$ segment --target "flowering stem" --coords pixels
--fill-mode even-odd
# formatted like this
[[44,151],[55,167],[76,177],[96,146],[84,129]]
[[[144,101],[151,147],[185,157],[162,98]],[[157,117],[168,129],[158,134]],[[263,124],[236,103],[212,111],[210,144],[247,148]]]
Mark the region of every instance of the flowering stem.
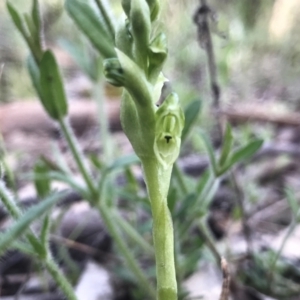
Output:
[[157,291],[157,300],[177,300],[177,286],[174,255],[174,236],[172,220],[167,203],[167,197],[169,186],[172,169],[171,167],[164,169],[156,159],[147,158],[142,161],[144,173],[151,204],[153,220],[153,235],[155,251],[156,261]]

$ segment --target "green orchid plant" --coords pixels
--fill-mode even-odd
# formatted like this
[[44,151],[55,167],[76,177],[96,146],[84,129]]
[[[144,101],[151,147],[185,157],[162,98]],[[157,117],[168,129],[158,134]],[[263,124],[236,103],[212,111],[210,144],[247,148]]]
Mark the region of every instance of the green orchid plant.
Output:
[[165,34],[160,33],[151,38],[151,29],[159,11],[159,1],[134,0],[130,1],[126,0],[122,3],[127,18],[120,27],[116,35],[116,58],[109,59],[104,62],[104,68],[105,76],[111,84],[124,87],[121,106],[121,122],[124,131],[141,161],[148,192],[150,198],[153,220],[153,233],[156,261],[157,289],[157,299],[177,299],[177,287],[174,257],[174,237],[172,221],[167,202],[167,198],[173,165],[179,154],[181,141],[181,135],[184,125],[184,114],[180,106],[178,96],[172,92],[158,108],[156,104],[159,100],[163,84],[166,79],[161,72],[167,53]]
[[[137,289],[138,299],[149,299],[168,300],[185,299],[186,295],[181,283],[194,270],[199,258],[199,247],[203,242],[198,236],[191,246],[184,247],[190,239],[188,232],[193,228],[199,228],[206,238],[206,243],[220,264],[220,256],[211,241],[204,220],[211,200],[218,188],[222,176],[237,164],[246,160],[254,154],[262,145],[262,140],[253,140],[243,146],[236,148],[231,128],[228,124],[224,133],[221,153],[217,155],[207,135],[201,132],[200,136],[209,157],[209,166],[201,178],[195,181],[185,177],[175,162],[179,155],[181,142],[185,140],[199,114],[201,104],[198,99],[188,105],[183,114],[177,95],[173,91],[161,102],[162,87],[168,79],[161,73],[168,54],[166,38],[157,21],[160,11],[160,0],[122,0],[123,14],[117,26],[114,22],[116,18],[111,15],[112,10],[104,0],[65,0],[65,8],[69,15],[93,47],[94,59],[90,56],[87,49],[78,50],[75,45],[71,50],[78,63],[94,83],[98,87],[101,68],[98,63],[103,60],[103,70],[107,80],[112,85],[123,88],[120,111],[122,127],[136,154],[111,161],[107,159],[108,147],[103,147],[103,161],[97,158],[91,160],[92,166],[82,151],[68,119],[68,103],[64,85],[59,66],[52,51],[44,48],[43,31],[38,0],[32,0],[32,11],[28,14],[21,14],[11,4],[12,0],[7,0],[7,9],[16,27],[23,37],[30,51],[27,61],[28,71],[37,94],[44,109],[48,115],[58,125],[84,182],[78,183],[71,172],[63,163],[54,168],[45,162],[36,166],[33,177],[38,195],[44,201],[24,213],[0,177],[0,200],[15,221],[11,229],[4,233],[0,233],[0,254],[10,247],[19,249],[42,262],[57,284],[68,299],[77,300],[72,286],[53,258],[49,245],[49,236],[51,221],[50,215],[51,207],[64,196],[51,190],[50,184],[53,180],[63,182],[76,192],[94,208],[98,210],[103,222],[128,270],[127,276]],[[111,200],[123,194],[111,191],[110,186],[116,182],[110,176],[113,171],[120,169],[128,170],[131,163],[141,163],[149,197],[152,214],[153,247],[146,237],[120,214],[118,205]],[[130,246],[130,241],[150,257],[151,261],[155,253],[157,292],[152,283],[152,274],[141,267],[134,251]],[[101,138],[104,144],[108,134],[105,113],[101,112],[100,116]],[[30,223],[43,217],[41,232],[37,234],[31,230]],[[128,197],[131,200],[138,194],[136,188]],[[173,218],[177,236],[174,242]],[[22,237],[21,245],[16,239]],[[176,198],[177,189],[181,196]],[[172,183],[169,194],[171,175]]]
[[[174,300],[178,298],[174,255],[174,237],[172,219],[168,207],[167,198],[173,165],[180,152],[181,136],[184,125],[184,114],[181,108],[176,94],[172,93],[158,106],[162,88],[166,79],[162,73],[162,68],[167,56],[166,37],[162,32],[158,32],[155,22],[159,15],[160,7],[158,0],[122,0],[122,6],[126,17],[121,21],[117,29],[112,22],[113,18],[109,15],[110,11],[100,0],[95,0],[98,7],[101,18],[89,4],[76,0],[67,0],[65,7],[68,12],[77,25],[89,39],[95,48],[104,59],[104,73],[108,81],[112,85],[124,87],[121,104],[121,121],[124,131],[132,145],[134,150],[141,162],[150,200],[153,219],[153,236],[156,261],[157,289],[156,298],[162,300]],[[51,50],[44,50],[41,41],[41,24],[39,12],[38,1],[34,0],[31,15],[21,16],[8,1],[7,5],[9,12],[15,24],[27,43],[31,53],[28,59],[28,68],[34,86],[45,110],[52,119],[57,122],[68,143],[79,170],[85,180],[87,191],[79,190],[87,200],[98,208],[106,226],[126,260],[128,266],[144,288],[150,298],[155,298],[151,284],[149,285],[146,278],[118,231],[112,219],[112,212],[103,199],[102,191],[95,183],[86,164],[67,119],[68,107],[62,79],[57,62]],[[62,287],[69,299],[75,299],[74,294]],[[79,188],[75,183],[72,187]]]

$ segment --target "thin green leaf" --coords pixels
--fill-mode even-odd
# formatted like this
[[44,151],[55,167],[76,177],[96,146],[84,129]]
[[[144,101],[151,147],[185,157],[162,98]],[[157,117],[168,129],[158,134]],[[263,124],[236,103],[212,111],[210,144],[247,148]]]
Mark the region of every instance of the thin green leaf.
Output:
[[63,197],[63,193],[59,193],[51,196],[42,201],[38,204],[34,206],[27,210],[25,214],[10,227],[10,229],[0,235],[0,255],[7,249],[8,249],[13,242],[24,233],[26,232],[31,223],[39,218],[44,214],[50,210],[53,205]]
[[10,246],[9,248],[12,249],[16,249],[26,254],[35,257],[33,256],[37,256],[37,254],[31,245],[27,243],[19,241],[14,241]]
[[192,193],[185,196],[185,198],[181,201],[180,205],[176,211],[175,217],[174,217],[176,220],[183,221],[186,216],[188,215],[189,209],[191,209],[195,205],[197,198],[196,194],[194,193]]
[[12,19],[15,25],[18,29],[25,39],[27,39],[27,36],[23,21],[22,20],[17,10],[7,1],[7,8]]
[[214,151],[212,144],[210,140],[206,134],[207,133],[201,132],[200,134],[207,152],[208,156],[209,156],[210,164],[215,175],[216,173],[217,175],[218,171],[217,164]]
[[292,214],[294,219],[296,220],[297,219],[297,215],[299,210],[299,205],[297,200],[295,196],[295,192],[290,188],[287,188],[285,191],[286,197],[288,202],[291,209]]
[[41,233],[41,242],[45,249],[48,249],[49,237],[50,227],[51,223],[50,216],[48,215],[44,217]]
[[40,19],[40,13],[38,0],[33,0],[32,12],[31,13],[32,19],[36,29],[37,34],[38,33],[40,33],[41,24]]
[[227,123],[226,125],[225,136],[224,134],[223,145],[222,150],[219,162],[220,167],[222,167],[226,162],[230,153],[231,147],[232,147],[233,139],[231,127],[229,123]]
[[35,26],[31,17],[28,13],[25,13],[24,15],[24,19],[30,34],[30,38],[31,38],[35,39],[36,35],[36,30]]
[[40,99],[42,98],[41,88],[40,81],[40,71],[33,56],[31,55],[29,55],[27,59],[27,66],[32,83]]
[[256,153],[261,147],[264,141],[259,139],[249,142],[247,145],[242,147],[237,150],[229,157],[227,162],[224,167],[220,169],[218,175],[222,175],[223,174],[227,171],[235,164],[239,162],[244,161],[248,159]]
[[100,18],[89,5],[83,2],[76,0],[67,0],[65,4],[66,10],[82,32],[87,36],[90,41],[94,46],[100,53],[104,58],[111,58],[116,56],[114,49],[114,42],[109,33],[107,33],[105,24],[102,23]]
[[193,125],[197,119],[200,113],[201,105],[201,101],[197,99],[190,103],[186,108],[184,112],[185,116],[185,124],[184,128],[182,132],[182,136],[181,138],[182,142],[184,142],[188,135]]
[[43,198],[49,195],[51,188],[51,184],[49,178],[46,176],[45,176],[49,171],[49,169],[47,165],[41,160],[40,160],[35,164],[34,171],[35,175],[34,180],[35,187],[38,195],[40,198]]
[[96,154],[92,153],[92,154],[88,156],[90,157],[88,157],[93,166],[96,167],[97,170],[100,171],[102,170],[104,166],[104,162],[100,160]]
[[117,169],[121,169],[130,165],[139,163],[140,161],[140,159],[134,154],[132,155],[124,156],[114,161],[114,162],[110,167],[109,165],[108,171],[112,171]]
[[76,181],[70,176],[60,172],[58,172],[52,171],[45,175],[46,176],[50,179],[55,180],[66,183],[67,184],[80,194],[83,198],[88,200],[90,199],[90,195],[86,188]]
[[40,83],[42,95],[41,101],[45,109],[51,118],[58,120],[64,117],[67,113],[68,108],[67,105],[67,101],[64,89],[63,81],[55,58],[53,54],[49,49],[44,54],[41,61],[40,66]]

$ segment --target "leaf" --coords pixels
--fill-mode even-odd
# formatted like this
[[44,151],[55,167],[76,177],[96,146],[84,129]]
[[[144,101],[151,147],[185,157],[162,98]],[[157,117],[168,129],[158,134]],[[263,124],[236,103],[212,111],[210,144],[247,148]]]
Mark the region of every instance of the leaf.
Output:
[[222,150],[219,162],[219,166],[222,167],[226,162],[230,153],[231,147],[232,147],[233,139],[231,127],[229,123],[227,123],[226,125],[225,136],[224,134],[223,145]]
[[184,221],[184,220],[188,214],[187,214],[192,207],[194,207],[195,203],[196,203],[197,197],[195,193],[193,193],[186,195],[186,196],[181,202],[179,207],[176,211],[176,213],[174,219],[178,219],[180,221]]
[[197,119],[200,113],[201,105],[201,101],[197,99],[190,103],[186,108],[184,112],[185,116],[185,125],[183,129],[181,140],[184,142],[188,135],[193,125]]
[[219,170],[218,175],[221,175],[227,171],[235,164],[239,162],[247,160],[249,158],[255,154],[261,147],[263,143],[263,140],[258,139],[248,143],[247,145],[242,147],[237,150],[228,158],[228,162],[224,165],[224,167]]
[[40,79],[41,93],[42,95],[41,100],[44,107],[47,112],[52,119],[58,120],[62,119],[67,113],[67,100],[65,94],[63,83],[56,60],[53,54],[49,49],[44,54],[41,61],[40,66]]
[[52,195],[26,211],[24,215],[11,226],[10,229],[0,235],[0,254],[2,254],[5,250],[9,248],[11,244],[27,230],[31,223],[39,218],[44,214],[50,210],[53,205],[63,197],[63,192],[58,194]]
[[123,168],[128,166],[134,164],[140,163],[140,159],[134,154],[132,155],[124,156],[114,161],[114,162],[112,165],[108,167],[108,171],[114,171],[112,170]]
[[33,0],[32,12],[31,13],[32,19],[36,29],[37,34],[38,33],[40,33],[41,24],[40,19],[40,13],[38,0]]
[[42,227],[40,237],[41,242],[45,249],[48,249],[49,237],[50,228],[51,222],[49,215],[48,215],[44,218]]
[[111,58],[116,56],[114,49],[114,42],[111,38],[109,33],[106,30],[106,26],[102,23],[100,18],[89,5],[83,2],[76,0],[67,0],[65,4],[66,10],[82,32],[83,32],[94,46],[100,53],[104,58]]
[[27,59],[27,66],[32,83],[40,99],[42,98],[42,95],[40,81],[40,71],[33,56],[31,55],[29,55]]
[[40,198],[43,198],[49,195],[51,187],[50,186],[51,183],[50,182],[49,178],[45,176],[49,171],[49,169],[47,165],[41,160],[40,160],[35,164],[34,171],[35,174],[34,178],[34,182],[37,193]]
[[299,205],[295,196],[295,192],[290,188],[287,188],[285,191],[286,197],[288,202],[291,209],[292,214],[294,219],[297,220],[297,216],[299,209]]
[[217,164],[214,151],[212,144],[210,140],[206,134],[207,133],[201,132],[200,134],[208,155],[209,157],[210,162],[212,169],[215,175],[216,173],[217,175],[218,171]]
[[15,25],[18,29],[25,39],[27,39],[26,31],[24,25],[24,24],[17,10],[7,1],[7,8],[12,19]]
[[153,110],[153,106],[152,99],[153,101],[152,86],[148,82],[144,72],[134,61],[120,50],[116,49],[116,51],[118,58],[106,59],[104,62],[104,73],[109,82],[114,85],[119,86],[124,86],[134,101],[139,112],[140,118],[144,114],[149,115],[148,111],[150,106]]

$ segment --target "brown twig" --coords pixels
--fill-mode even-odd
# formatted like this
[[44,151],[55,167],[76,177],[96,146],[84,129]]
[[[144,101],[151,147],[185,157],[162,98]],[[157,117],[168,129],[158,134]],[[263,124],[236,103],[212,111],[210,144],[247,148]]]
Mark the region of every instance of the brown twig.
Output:
[[[193,20],[197,26],[198,34],[198,39],[200,46],[205,50],[207,57],[207,61],[210,81],[210,85],[213,99],[213,106],[215,113],[221,110],[220,99],[221,91],[218,83],[217,76],[217,72],[215,55],[213,45],[210,27],[209,20],[212,14],[211,8],[208,5],[206,0],[200,0],[200,4],[194,16]],[[218,144],[222,143],[222,129],[220,120],[218,118],[217,127],[217,131],[218,129],[217,136]]]
[[223,274],[223,281],[221,293],[219,300],[228,300],[230,291],[230,276],[228,268],[228,265],[226,259],[222,257],[221,261],[221,265]]
[[236,104],[229,108],[220,110],[219,113],[220,116],[224,116],[229,122],[237,123],[254,122],[265,122],[277,125],[290,126],[300,126],[300,114],[297,112],[274,112],[270,111],[270,107],[263,105],[258,105]]

